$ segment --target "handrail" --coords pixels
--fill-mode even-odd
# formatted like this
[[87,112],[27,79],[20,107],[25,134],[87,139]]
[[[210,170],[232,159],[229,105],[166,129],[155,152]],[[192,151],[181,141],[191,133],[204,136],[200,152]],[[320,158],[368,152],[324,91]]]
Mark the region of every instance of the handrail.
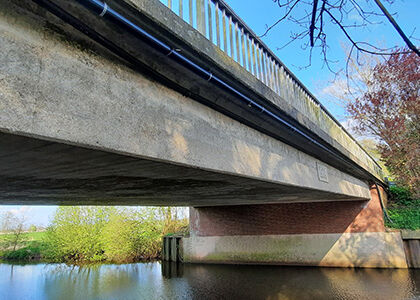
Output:
[[325,107],[309,90],[285,65],[253,31],[245,23],[224,0],[159,0],[181,18],[188,23],[229,56],[271,89],[277,94],[285,98],[289,99],[290,94],[301,93],[324,112],[347,136],[351,138],[368,157],[375,163],[377,167],[381,168],[375,160]]

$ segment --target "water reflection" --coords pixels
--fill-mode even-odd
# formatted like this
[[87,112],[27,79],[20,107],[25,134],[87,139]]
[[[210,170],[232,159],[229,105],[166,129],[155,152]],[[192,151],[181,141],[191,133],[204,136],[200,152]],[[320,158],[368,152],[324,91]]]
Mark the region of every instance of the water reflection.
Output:
[[420,299],[420,270],[350,269],[260,266],[199,265],[155,262],[151,263],[116,265],[101,265],[84,267],[68,266],[61,264],[36,264],[30,265],[0,264],[0,299],[368,299]]

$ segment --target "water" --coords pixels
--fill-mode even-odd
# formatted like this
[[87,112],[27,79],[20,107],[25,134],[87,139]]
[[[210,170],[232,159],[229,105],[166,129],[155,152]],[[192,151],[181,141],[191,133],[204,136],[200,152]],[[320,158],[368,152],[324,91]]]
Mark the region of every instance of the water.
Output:
[[420,270],[341,269],[335,268],[288,267],[270,266],[194,265],[187,264],[181,265],[155,262],[118,265],[104,265],[85,267],[74,267],[61,264],[0,264],[0,299],[57,299],[61,300],[72,299],[210,299],[354,299],[420,299]]

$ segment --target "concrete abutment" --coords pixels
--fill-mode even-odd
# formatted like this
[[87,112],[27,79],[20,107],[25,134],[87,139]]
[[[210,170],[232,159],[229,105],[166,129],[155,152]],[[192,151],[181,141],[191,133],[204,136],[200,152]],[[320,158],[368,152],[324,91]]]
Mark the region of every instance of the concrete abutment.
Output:
[[366,201],[296,203],[190,208],[190,237],[183,238],[182,244],[184,262],[217,263],[297,265],[338,267],[397,268],[407,268],[407,264],[400,232],[386,232],[384,224],[381,204],[376,189],[371,187],[371,200]]

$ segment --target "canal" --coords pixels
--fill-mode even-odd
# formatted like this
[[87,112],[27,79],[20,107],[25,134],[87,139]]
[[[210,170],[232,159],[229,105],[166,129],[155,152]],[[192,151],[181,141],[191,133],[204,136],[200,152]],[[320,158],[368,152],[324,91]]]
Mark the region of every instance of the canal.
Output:
[[153,262],[149,263],[124,264],[120,265],[68,266],[64,264],[18,264],[0,263],[0,299],[61,299],[170,299],[347,299],[420,299],[420,270],[392,269],[359,269],[325,268],[234,265],[205,265],[191,264],[179,265],[172,263]]

